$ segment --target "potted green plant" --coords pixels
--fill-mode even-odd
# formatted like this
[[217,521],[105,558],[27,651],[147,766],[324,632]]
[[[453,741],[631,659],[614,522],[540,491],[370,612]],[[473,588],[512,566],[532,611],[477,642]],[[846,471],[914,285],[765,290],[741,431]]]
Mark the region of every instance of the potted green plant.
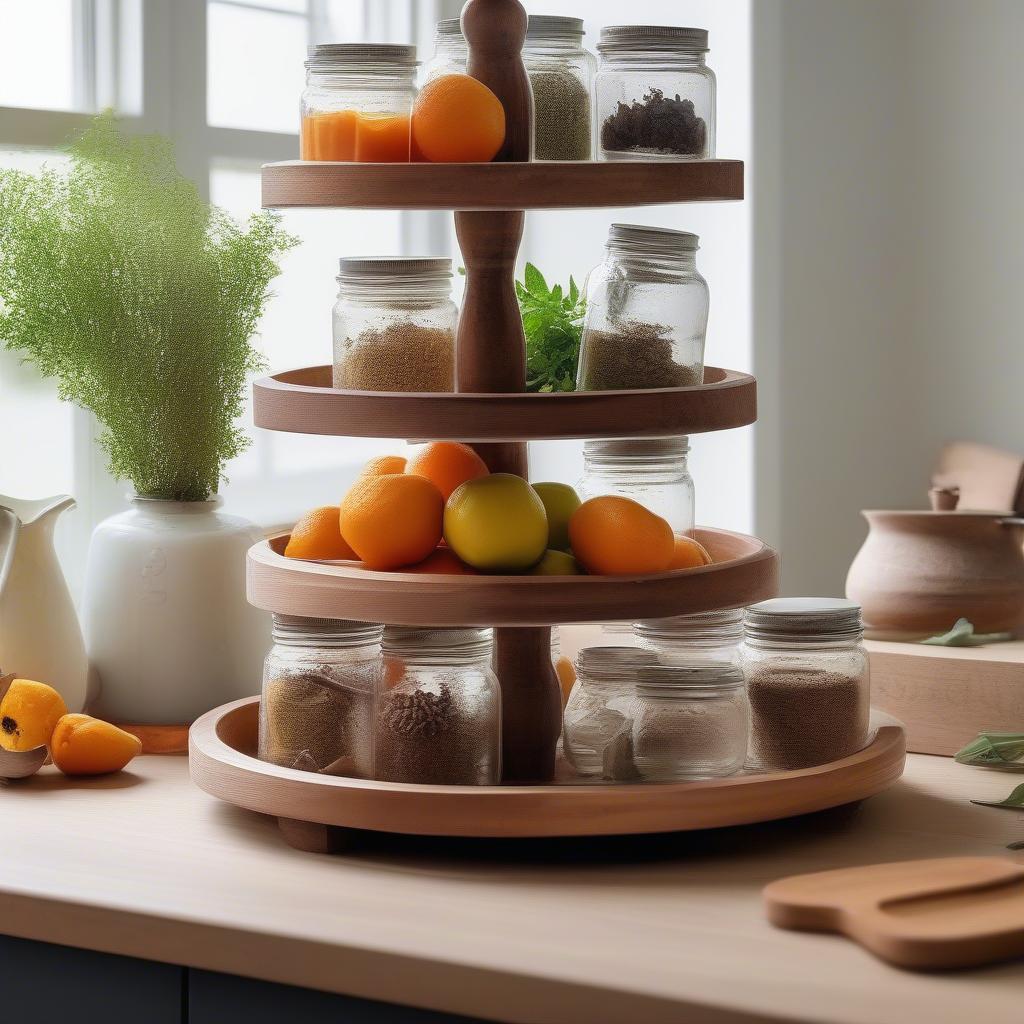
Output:
[[273,214],[258,213],[242,225],[202,200],[195,186],[178,172],[167,140],[125,135],[111,116],[103,115],[71,145],[69,166],[33,174],[0,170],[0,339],[58,382],[60,396],[94,413],[113,476],[131,482],[130,508],[98,525],[90,543],[82,619],[92,674],[100,686],[93,708],[114,720],[164,724],[188,722],[213,705],[259,690],[261,661],[269,642],[269,619],[245,601],[245,550],[261,535],[251,522],[219,511],[218,489],[226,463],[248,443],[238,424],[246,383],[261,361],[251,343],[282,254],[294,244]]

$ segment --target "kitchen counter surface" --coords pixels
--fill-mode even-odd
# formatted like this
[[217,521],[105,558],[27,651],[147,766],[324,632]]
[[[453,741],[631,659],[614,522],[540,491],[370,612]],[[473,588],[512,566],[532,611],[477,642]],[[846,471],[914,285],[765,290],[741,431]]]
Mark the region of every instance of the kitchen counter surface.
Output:
[[777,1020],[875,1024],[913,1020],[1001,1023],[1021,1020],[1024,962],[947,975],[912,975],[886,966],[846,939],[777,931],[761,915],[761,886],[787,874],[877,862],[949,855],[1008,855],[1006,843],[1024,838],[1024,813],[971,805],[969,798],[1002,799],[1021,777],[959,766],[947,759],[912,754],[904,779],[893,789],[860,805],[788,822],[699,834],[561,842],[446,841],[361,835],[348,853],[329,857],[304,854],[285,846],[273,821],[217,802],[192,786],[183,757],[143,757],[118,777],[68,781],[51,768],[0,791],[4,827],[0,859],[0,933],[497,1020],[521,1022],[717,1022]]

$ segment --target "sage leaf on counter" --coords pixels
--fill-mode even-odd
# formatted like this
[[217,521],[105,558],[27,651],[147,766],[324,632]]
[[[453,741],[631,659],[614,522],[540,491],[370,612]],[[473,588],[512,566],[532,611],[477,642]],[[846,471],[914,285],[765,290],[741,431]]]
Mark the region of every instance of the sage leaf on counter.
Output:
[[955,761],[964,764],[1015,772],[1024,772],[1024,734],[983,733],[955,754]]
[[922,644],[930,645],[956,647],[970,647],[1006,641],[1012,639],[1012,633],[997,633],[981,634],[975,633],[973,624],[965,618],[960,618],[948,632],[921,641]]
[[1013,790],[1008,797],[1001,801],[992,801],[972,800],[971,802],[978,805],[991,807],[1024,810],[1024,782]]

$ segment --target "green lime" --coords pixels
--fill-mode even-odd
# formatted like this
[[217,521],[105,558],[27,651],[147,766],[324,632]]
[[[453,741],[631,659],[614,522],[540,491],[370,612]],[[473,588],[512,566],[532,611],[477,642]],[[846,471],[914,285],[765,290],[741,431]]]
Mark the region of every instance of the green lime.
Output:
[[558,550],[548,549],[536,566],[529,570],[529,575],[550,576],[557,576],[578,575],[582,574],[580,569],[575,559],[571,554]]
[[580,498],[572,487],[566,484],[557,482],[543,482],[532,485],[543,503],[547,516],[549,529],[548,548],[563,551],[569,550],[568,524],[572,515],[581,504]]

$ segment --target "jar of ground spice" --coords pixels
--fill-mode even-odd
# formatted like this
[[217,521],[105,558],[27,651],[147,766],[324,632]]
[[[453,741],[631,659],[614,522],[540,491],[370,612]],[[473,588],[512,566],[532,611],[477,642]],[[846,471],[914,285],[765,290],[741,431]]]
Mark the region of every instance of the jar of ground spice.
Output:
[[639,647],[656,652],[662,662],[690,664],[708,662],[741,667],[740,647],[743,637],[743,609],[722,610],[636,622],[633,627]]
[[636,695],[628,710],[632,725],[632,750],[634,767],[643,780],[655,782],[680,781],[727,776],[742,770],[746,757],[749,727],[749,710],[742,671],[735,665],[706,662],[663,664],[641,667],[637,672]]
[[263,760],[285,767],[370,778],[372,768],[372,701],[382,673],[381,626],[357,622],[275,615],[273,621],[273,644],[265,662],[259,726],[258,755]]
[[633,499],[666,520],[677,534],[690,534],[694,525],[694,484],[687,465],[689,442],[687,437],[628,439],[588,439],[583,443],[584,472],[577,488],[582,500],[609,494]]
[[571,17],[530,15],[522,56],[531,84],[534,101],[534,159],[544,161],[581,161],[593,159],[593,122],[594,114],[593,91],[597,60],[583,45],[584,28],[582,19]]
[[301,100],[300,154],[303,160],[359,162],[409,162],[411,151],[411,113],[416,96],[415,79],[417,67],[415,46],[384,44],[323,44],[309,47],[306,63],[306,87]]
[[706,30],[669,26],[621,25],[604,27],[599,42],[600,64],[596,80],[599,157],[606,160],[625,159],[673,160],[711,158],[715,156],[716,80],[706,61],[708,34]]
[[339,292],[333,313],[334,357],[333,382],[337,389],[394,392],[452,392],[455,384],[455,342],[458,312],[451,298],[451,259],[445,258],[341,258],[338,278]]
[[709,308],[709,287],[695,266],[699,237],[684,231],[615,223],[610,228],[604,261],[589,274],[586,287],[586,316],[582,336],[576,389],[592,391],[690,387],[702,383],[705,337]]
[[500,685],[491,667],[492,637],[491,630],[387,627],[383,640],[385,672],[376,694],[374,716],[374,777],[382,781],[444,785],[497,785],[501,778],[500,731]]
[[867,745],[870,693],[868,656],[863,645],[860,606],[842,599],[790,598],[765,601],[747,609],[742,654],[749,692],[752,729],[750,755],[751,766],[764,770],[788,770],[815,766],[851,755]]

